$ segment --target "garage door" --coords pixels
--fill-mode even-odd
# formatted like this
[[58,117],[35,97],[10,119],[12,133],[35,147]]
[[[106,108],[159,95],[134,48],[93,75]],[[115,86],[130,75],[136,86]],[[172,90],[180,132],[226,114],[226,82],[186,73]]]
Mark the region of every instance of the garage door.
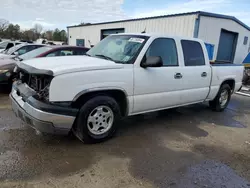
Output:
[[233,63],[233,61],[235,53],[236,45],[237,43],[238,33],[236,33],[224,30],[221,30],[220,40],[219,42],[219,46],[217,54],[217,61],[223,61],[229,63]]

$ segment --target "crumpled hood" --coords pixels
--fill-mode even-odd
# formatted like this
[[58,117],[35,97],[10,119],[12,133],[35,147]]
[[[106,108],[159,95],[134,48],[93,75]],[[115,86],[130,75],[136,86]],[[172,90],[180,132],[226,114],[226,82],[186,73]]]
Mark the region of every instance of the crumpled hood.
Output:
[[99,58],[84,56],[63,56],[61,57],[56,57],[40,58],[36,58],[20,62],[18,62],[18,66],[25,69],[29,72],[32,73],[32,71],[36,71],[41,72],[41,71],[48,72],[53,72],[53,76],[68,73],[84,71],[92,70],[113,69],[118,69],[123,68],[123,64],[118,64],[112,61],[107,60]]

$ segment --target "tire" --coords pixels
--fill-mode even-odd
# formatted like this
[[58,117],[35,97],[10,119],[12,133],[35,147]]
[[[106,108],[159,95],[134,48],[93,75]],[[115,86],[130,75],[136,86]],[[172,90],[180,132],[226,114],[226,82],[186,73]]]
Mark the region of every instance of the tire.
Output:
[[[209,104],[210,108],[214,111],[220,112],[224,111],[230,101],[231,97],[231,89],[229,85],[227,84],[223,84],[220,89],[217,95],[214,100],[209,102]],[[222,93],[223,95],[225,91],[226,93],[227,91],[228,95],[227,97],[223,97],[223,100],[221,99]]]
[[[119,120],[121,119],[121,115],[120,108],[115,99],[111,97],[107,96],[96,96],[85,103],[81,108],[77,117],[76,122],[75,128],[73,130],[74,133],[82,142],[90,144],[102,142],[112,137],[115,133],[117,129]],[[95,128],[99,126],[99,129]]]

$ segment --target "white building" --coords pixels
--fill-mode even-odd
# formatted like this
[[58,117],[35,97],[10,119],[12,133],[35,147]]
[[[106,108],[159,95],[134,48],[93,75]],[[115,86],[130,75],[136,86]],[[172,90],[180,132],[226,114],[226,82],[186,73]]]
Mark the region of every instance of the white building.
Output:
[[246,56],[249,50],[250,44],[249,40],[250,36],[250,28],[235,17],[199,11],[198,12],[194,12],[178,14],[144,18],[125,20],[84,25],[74,26],[68,26],[69,45],[82,45],[88,47],[97,43],[108,35],[116,33],[140,33],[144,31],[147,33],[163,33],[167,35],[173,35],[199,38],[206,42],[209,54],[211,60],[222,61],[226,61],[232,63],[241,63]]

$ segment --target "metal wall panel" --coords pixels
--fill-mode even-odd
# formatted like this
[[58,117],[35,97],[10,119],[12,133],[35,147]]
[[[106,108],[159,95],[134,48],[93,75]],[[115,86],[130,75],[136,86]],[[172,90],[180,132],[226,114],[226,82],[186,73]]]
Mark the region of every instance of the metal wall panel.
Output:
[[200,19],[199,29],[198,38],[202,39],[205,42],[215,45],[214,48],[213,60],[216,60],[218,49],[221,31],[223,29],[234,32],[238,33],[238,37],[236,49],[233,63],[237,64],[242,63],[247,54],[248,54],[249,42],[245,45],[244,44],[243,45],[245,36],[249,37],[250,39],[250,31],[245,28],[239,24],[232,20],[226,19],[216,18],[204,16],[201,16]]
[[92,45],[94,45],[99,42],[101,37],[101,29],[114,29],[125,28],[125,33],[139,33],[145,30],[146,27],[146,33],[163,33],[169,35],[182,36],[189,37],[193,37],[194,30],[194,26],[196,15],[195,14],[191,15],[186,15],[170,17],[160,18],[156,18],[141,20],[130,21],[124,22],[104,24],[96,25],[92,25],[77,27],[68,28],[69,32],[69,45],[76,45],[76,39],[85,39],[85,46],[90,47],[89,40]]

